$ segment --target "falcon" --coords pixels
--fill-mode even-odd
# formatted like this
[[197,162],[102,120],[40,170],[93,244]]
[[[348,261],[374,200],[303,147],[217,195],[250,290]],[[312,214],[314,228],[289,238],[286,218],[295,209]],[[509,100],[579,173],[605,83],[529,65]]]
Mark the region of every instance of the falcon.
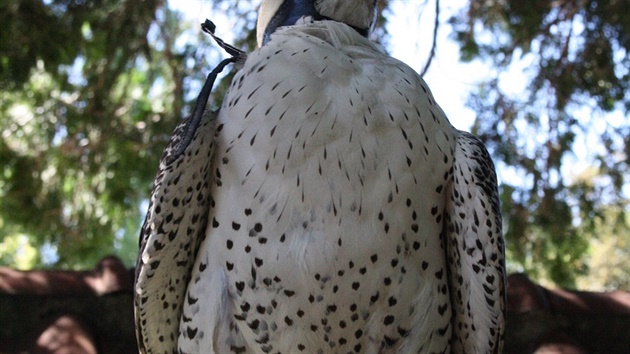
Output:
[[376,18],[376,0],[265,0],[261,5],[257,27],[258,48],[236,61],[241,64],[217,113],[204,108],[212,83],[205,85],[193,115],[176,128],[160,162],[140,240],[135,297],[136,324],[141,353],[500,353],[505,327],[505,268],[496,174],[491,158],[480,140],[453,127],[418,74],[367,38]]

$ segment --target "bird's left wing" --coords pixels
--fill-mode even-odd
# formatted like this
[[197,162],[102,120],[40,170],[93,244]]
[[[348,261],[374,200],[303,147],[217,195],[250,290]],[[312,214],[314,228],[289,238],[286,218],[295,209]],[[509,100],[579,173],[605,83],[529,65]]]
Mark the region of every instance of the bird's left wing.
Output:
[[139,346],[142,353],[175,353],[177,349],[177,340],[179,333],[179,323],[185,294],[198,247],[205,234],[211,199],[209,188],[212,170],[211,166],[214,149],[214,134],[217,112],[204,111],[198,122],[194,122],[194,115],[188,118],[176,128],[161,158],[140,240],[140,251],[137,263],[135,293],[136,328]]
[[496,175],[493,162],[483,144],[476,137],[464,132],[458,132],[457,137],[452,179],[447,191],[445,227],[445,238],[450,290],[453,309],[452,334],[452,353],[501,353],[505,326],[505,280],[504,247]]
[[148,210],[140,235],[140,248],[137,264],[134,302],[135,310],[136,331],[140,353],[176,353],[179,334],[179,325],[186,291],[200,243],[205,238],[209,212],[213,201],[210,191],[213,159],[217,134],[216,125],[218,113],[205,109],[218,74],[229,64],[245,60],[246,54],[215,36],[215,25],[207,19],[202,25],[203,31],[211,35],[214,39],[231,57],[222,61],[209,75],[197,99],[192,115],[176,127],[160,161],[158,173],[155,179]]

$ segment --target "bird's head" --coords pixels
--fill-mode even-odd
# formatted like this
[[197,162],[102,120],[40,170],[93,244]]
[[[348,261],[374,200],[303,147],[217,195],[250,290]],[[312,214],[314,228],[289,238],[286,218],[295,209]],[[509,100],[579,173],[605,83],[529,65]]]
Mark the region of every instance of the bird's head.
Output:
[[265,44],[269,39],[270,35],[280,27],[294,25],[300,18],[309,16],[316,20],[328,19],[344,23],[352,27],[366,37],[371,30],[376,17],[376,4],[378,0],[263,0],[259,12],[257,27],[257,38],[259,47]]

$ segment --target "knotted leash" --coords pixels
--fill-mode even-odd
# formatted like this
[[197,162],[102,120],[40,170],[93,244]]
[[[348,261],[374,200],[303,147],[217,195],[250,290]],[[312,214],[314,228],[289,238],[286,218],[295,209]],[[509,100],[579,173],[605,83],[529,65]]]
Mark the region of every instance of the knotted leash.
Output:
[[209,73],[205,82],[196,100],[192,114],[185,124],[183,138],[177,145],[174,153],[166,160],[167,164],[171,163],[184,153],[185,150],[192,140],[198,127],[205,109],[215,81],[219,73],[229,64],[244,60],[247,57],[245,52],[229,44],[225,43],[222,39],[215,35],[216,25],[211,21],[207,19],[201,25],[202,30],[210,35],[222,49],[224,49],[231,57],[223,60]]

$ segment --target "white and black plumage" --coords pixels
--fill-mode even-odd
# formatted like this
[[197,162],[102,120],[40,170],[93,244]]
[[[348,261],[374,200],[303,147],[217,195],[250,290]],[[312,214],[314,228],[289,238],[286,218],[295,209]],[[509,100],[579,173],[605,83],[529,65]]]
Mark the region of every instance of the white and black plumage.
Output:
[[496,178],[492,161],[483,145],[474,137],[452,127],[418,74],[365,38],[374,20],[375,0],[263,0],[258,28],[260,48],[250,53],[234,79],[218,113],[205,111],[198,124],[186,121],[176,129],[160,165],[142,234],[136,285],[136,318],[141,351],[145,353],[430,353],[500,353],[504,331],[505,289],[504,256]]

